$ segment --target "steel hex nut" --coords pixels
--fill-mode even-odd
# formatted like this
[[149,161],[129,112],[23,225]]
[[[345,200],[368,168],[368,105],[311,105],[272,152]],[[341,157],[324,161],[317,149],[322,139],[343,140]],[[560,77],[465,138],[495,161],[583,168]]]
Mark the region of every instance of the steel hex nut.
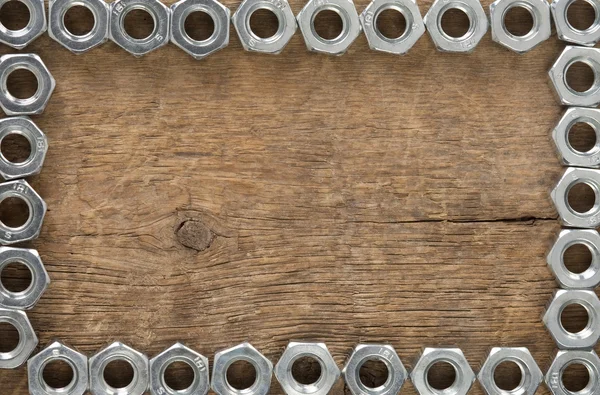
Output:
[[[150,392],[154,395],[205,395],[210,388],[209,377],[208,359],[200,354],[180,343],[176,343],[150,360]],[[194,377],[191,385],[187,389],[176,390],[172,388],[166,383],[164,378],[167,367],[176,362],[182,362],[187,364],[194,371]]]
[[[559,215],[561,222],[566,226],[582,228],[597,228],[600,224],[600,171],[595,169],[573,168],[567,168],[563,175],[555,187],[551,192],[551,198]],[[590,187],[594,191],[595,197],[595,202],[591,209],[585,212],[579,212],[572,208],[568,199],[571,189],[577,184],[584,184]]]
[[[8,28],[0,23],[0,43],[2,43],[16,49],[23,49],[46,31],[47,25],[44,0],[19,0],[24,4],[25,4],[29,12],[29,22],[24,28],[17,30],[12,30]],[[0,7],[7,3],[10,0],[0,0]]]
[[[83,3],[76,0],[49,0],[49,23],[48,34],[53,39],[73,53],[78,54],[85,52],[104,43],[108,40],[108,31],[110,12],[110,8],[107,2],[103,0],[87,0]],[[73,6],[82,6],[88,9],[91,13],[94,20],[94,24],[92,28],[88,33],[81,35],[76,35],[70,32],[66,26],[64,20],[65,15]]]
[[31,283],[25,290],[18,292],[9,291],[0,280],[0,307],[18,309],[30,309],[37,303],[50,284],[50,278],[37,251],[32,249],[28,249],[5,247],[0,247],[0,274],[7,265],[17,263],[25,266],[31,274]]
[[[84,355],[56,340],[40,352],[32,357],[27,363],[29,388],[30,395],[82,395],[87,391],[88,385],[88,358]],[[62,361],[67,363],[70,367],[73,373],[73,379],[66,387],[60,388],[55,388],[48,385],[43,377],[44,368],[53,361]]]
[[[249,343],[246,342],[221,351],[215,354],[215,359],[214,359],[211,385],[214,392],[219,395],[232,395],[236,394],[253,395],[266,395],[269,391],[272,376],[273,368],[271,361],[264,356],[255,348]],[[254,368],[256,372],[256,380],[249,388],[242,390],[236,390],[227,382],[227,370],[233,363],[238,361],[245,361],[251,364]]]
[[[387,344],[360,344],[357,345],[342,371],[346,384],[353,395],[397,395],[409,375],[405,368],[393,347]],[[368,361],[379,361],[384,363],[387,369],[388,374],[388,378],[384,384],[375,388],[368,387],[361,381],[360,374],[360,368]]]
[[[487,395],[506,395],[509,393],[523,395],[534,395],[536,391],[543,379],[543,374],[527,348],[517,347],[519,348],[507,348],[509,347],[499,348],[492,348],[478,375],[478,378]],[[494,377],[494,373],[497,367],[503,362],[513,362],[519,367],[522,376],[521,381],[517,387],[509,391],[499,388],[496,383]]]
[[[89,359],[89,390],[92,395],[120,394],[135,395],[142,395],[148,389],[149,374],[148,359],[145,355],[126,345],[120,342],[115,342],[101,350]],[[104,371],[107,365],[114,361],[126,361],[132,368],[134,373],[132,381],[124,388],[115,389],[107,383],[104,377]]]
[[15,349],[8,352],[0,352],[0,369],[12,369],[20,366],[25,363],[38,344],[38,339],[32,326],[25,312],[18,310],[0,308],[0,323],[7,323],[12,326],[17,330],[19,337],[18,345]]
[[27,204],[29,211],[29,217],[23,225],[16,227],[10,227],[0,221],[0,245],[8,245],[37,238],[40,233],[47,207],[44,201],[26,181],[22,180],[14,180],[0,184],[0,202],[8,198],[14,197],[22,200]]
[[[559,102],[563,105],[569,106],[596,107],[600,102],[600,78],[597,77],[600,75],[600,50],[593,48],[567,46],[558,58],[549,71],[549,76],[554,88]],[[594,72],[595,77],[594,82],[590,88],[585,91],[581,92],[575,90],[567,83],[566,78],[568,69],[575,63],[583,63],[589,66]]]
[[461,350],[457,348],[425,348],[410,375],[413,383],[420,395],[439,395],[440,391],[433,389],[429,383],[427,377],[430,368],[437,363],[443,362],[448,363],[454,368],[456,375],[454,383],[448,388],[443,390],[443,394],[462,395],[466,395],[474,382],[476,377],[473,371]]
[[37,174],[41,171],[44,162],[48,147],[48,142],[44,133],[27,117],[22,116],[20,117],[13,117],[0,119],[0,142],[8,136],[15,135],[23,136],[29,144],[30,150],[30,154],[28,158],[21,162],[11,162],[0,152],[0,175],[6,180],[25,177]]
[[[600,110],[591,108],[579,107],[572,107],[567,109],[554,129],[553,128],[552,137],[560,159],[563,164],[567,166],[571,166],[593,168],[600,168]],[[584,123],[590,126],[594,131],[596,135],[596,141],[593,147],[586,151],[580,151],[573,147],[569,140],[569,135],[572,127],[579,123]]]
[[[554,20],[558,37],[561,40],[584,46],[594,46],[600,39],[600,20],[596,17],[591,26],[583,30],[575,29],[568,20],[568,9],[576,0],[553,0],[551,6],[552,13]],[[596,0],[586,0],[594,9],[597,14],[600,9],[600,1]]]
[[[559,350],[557,353],[549,369],[546,374],[545,379],[546,384],[554,395],[593,395],[597,394],[600,387],[600,360],[594,351],[580,351],[576,350],[568,351]],[[575,392],[568,390],[563,383],[563,374],[566,368],[574,364],[584,365],[589,375],[589,380],[587,385],[583,390]]]
[[[520,53],[524,53],[534,48],[550,37],[551,33],[551,23],[550,6],[546,0],[498,0],[490,5],[490,13],[492,36],[492,40],[515,52]],[[506,27],[504,18],[509,10],[518,7],[527,10],[533,18],[533,25],[531,31],[524,35],[520,36],[515,35],[508,31]]]
[[[548,266],[554,275],[558,283],[562,288],[573,289],[578,289],[593,288],[600,284],[600,236],[596,230],[586,229],[562,229],[547,256],[547,262]],[[564,259],[565,252],[571,247],[576,245],[581,245],[585,247],[589,250],[592,257],[590,266],[584,271],[580,273],[575,273],[569,270],[565,264]]]

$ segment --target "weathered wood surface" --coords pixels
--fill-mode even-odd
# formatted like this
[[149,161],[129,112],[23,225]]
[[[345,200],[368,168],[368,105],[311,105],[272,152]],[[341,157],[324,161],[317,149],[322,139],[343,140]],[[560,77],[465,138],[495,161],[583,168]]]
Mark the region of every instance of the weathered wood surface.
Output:
[[[41,238],[30,244],[40,251],[53,283],[30,316],[43,345],[57,337],[90,354],[108,342],[118,338],[153,356],[179,339],[211,358],[216,350],[248,340],[275,362],[290,339],[318,339],[326,342],[340,366],[357,342],[391,342],[409,367],[423,345],[458,345],[476,368],[491,345],[528,346],[544,370],[555,348],[539,317],[556,286],[543,258],[559,227],[548,193],[561,172],[548,133],[562,111],[553,98],[546,71],[565,45],[554,37],[532,52],[519,57],[492,42],[489,33],[471,56],[440,54],[425,35],[407,56],[395,57],[370,51],[362,35],[345,56],[334,58],[308,53],[298,33],[280,57],[244,53],[232,28],[231,46],[201,62],[170,45],[138,60],[111,43],[76,57],[44,35],[27,49],[40,54],[57,79],[57,89],[45,113],[34,118],[52,142],[43,173],[30,180],[50,206]],[[25,369],[0,372],[3,394],[24,394],[27,390]],[[431,2],[422,1],[419,6],[424,14]],[[416,394],[409,382],[402,393]],[[293,0],[292,9],[299,11],[303,3]],[[344,393],[341,380],[332,393]],[[368,2],[359,0],[356,7],[361,11]],[[272,393],[282,393],[275,380]],[[239,2],[226,1],[233,11]],[[471,393],[483,393],[477,384]]]

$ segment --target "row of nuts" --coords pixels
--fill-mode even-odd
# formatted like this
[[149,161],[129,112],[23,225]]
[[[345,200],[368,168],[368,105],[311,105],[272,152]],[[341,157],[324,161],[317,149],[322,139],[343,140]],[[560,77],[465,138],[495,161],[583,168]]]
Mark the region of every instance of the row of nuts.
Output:
[[[353,395],[396,395],[409,377],[420,395],[466,395],[477,378],[461,350],[457,348],[425,348],[416,362],[410,376],[393,347],[388,344],[360,344],[355,347],[341,372],[324,343],[308,342],[290,342],[274,368],[271,361],[250,344],[245,343],[217,352],[214,359],[211,378],[209,378],[209,363],[207,358],[179,342],[149,360],[145,355],[120,342],[113,343],[89,358],[56,340],[28,361],[29,390],[32,395],[62,394],[67,395],[81,395],[88,390],[93,395],[121,394],[140,395],[149,389],[152,395],[205,395],[211,387],[217,395],[263,395],[269,392],[273,373],[287,395],[327,395],[342,374],[348,388]],[[526,348],[492,348],[477,377],[487,395],[504,395],[508,394],[534,395],[544,377],[536,362]],[[563,374],[566,367],[575,364],[582,364],[589,372],[590,380],[586,394],[596,394],[600,387],[600,360],[593,350],[583,351],[558,351],[545,377],[545,382],[555,395],[571,394],[563,385]],[[51,388],[43,378],[44,369],[50,362],[59,360],[65,362],[73,369],[73,380],[64,388]],[[230,366],[239,361],[249,362],[255,370],[255,380],[247,389],[236,389],[228,382],[227,373]],[[194,378],[187,389],[172,389],[165,381],[165,371],[175,362],[183,362],[193,370]],[[122,388],[113,388],[105,379],[105,370],[108,364],[115,361],[124,361],[132,367],[134,373],[131,382]],[[514,362],[521,371],[522,377],[518,387],[508,392],[498,387],[494,378],[497,367],[506,362]],[[438,363],[448,363],[454,368],[456,380],[442,392],[433,388],[429,382],[428,375],[431,368]],[[376,387],[365,385],[360,377],[360,370],[367,361],[379,361],[387,367],[388,377],[383,385]],[[320,376],[312,384],[300,383],[292,373],[292,365],[301,358],[310,358],[320,365]]]

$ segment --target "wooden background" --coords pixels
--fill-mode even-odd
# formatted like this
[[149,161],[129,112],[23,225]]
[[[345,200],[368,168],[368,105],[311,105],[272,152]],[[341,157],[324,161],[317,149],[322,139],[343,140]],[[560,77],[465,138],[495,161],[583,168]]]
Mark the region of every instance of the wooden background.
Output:
[[[491,346],[527,346],[545,371],[555,346],[539,318],[556,285],[545,263],[545,255],[559,227],[548,193],[562,172],[550,139],[550,131],[562,112],[548,84],[547,70],[565,45],[554,36],[532,52],[519,56],[492,42],[489,32],[472,55],[439,54],[426,34],[404,58],[370,51],[362,34],[344,57],[330,57],[308,53],[299,31],[281,55],[269,56],[244,52],[232,27],[230,47],[199,62],[171,44],[138,60],[111,43],[77,57],[44,35],[26,49],[41,56],[57,79],[57,88],[44,114],[33,118],[51,140],[43,172],[30,180],[50,207],[40,239],[27,245],[39,249],[53,284],[29,315],[43,346],[56,337],[91,355],[108,342],[119,339],[152,356],[179,340],[211,358],[217,350],[248,340],[275,363],[290,339],[316,339],[326,342],[340,367],[358,342],[391,342],[409,368],[423,346],[454,345],[461,347],[476,370]],[[27,393],[26,368],[0,372],[3,394]],[[405,384],[402,394],[416,394],[412,383]],[[345,393],[341,379],[331,393]],[[291,8],[298,13],[303,2],[294,0]],[[419,2],[423,15],[432,2]],[[272,393],[282,393],[280,386],[273,380]],[[362,12],[368,1],[359,0],[356,7]],[[239,1],[224,2],[234,11]],[[477,383],[470,393],[483,394]],[[542,385],[538,394],[550,393]],[[0,53],[15,52],[2,46]]]

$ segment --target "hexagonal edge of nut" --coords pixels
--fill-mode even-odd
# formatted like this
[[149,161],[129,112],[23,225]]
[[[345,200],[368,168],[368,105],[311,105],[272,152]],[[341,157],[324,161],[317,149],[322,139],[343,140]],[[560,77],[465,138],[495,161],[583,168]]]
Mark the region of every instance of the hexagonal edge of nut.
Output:
[[[235,346],[218,351],[215,355],[212,374],[211,385],[212,390],[219,395],[226,395],[230,394],[229,385],[226,381],[226,366],[223,361],[224,359],[227,364],[229,354],[236,354],[245,351],[258,359],[262,366],[254,366],[256,373],[256,380],[253,385],[258,386],[253,395],[266,395],[269,389],[273,372],[273,363],[248,342],[244,342]],[[259,371],[262,367],[265,371]],[[263,383],[258,382],[262,379]]]
[[14,326],[14,321],[21,327],[19,331],[19,346],[14,350],[4,354],[9,354],[19,350],[18,354],[13,357],[0,360],[0,369],[13,369],[22,366],[37,347],[38,343],[38,338],[25,312],[21,310],[8,309],[4,308],[0,308],[0,322],[8,322],[9,324]]
[[[518,392],[524,395],[534,395],[544,378],[543,373],[528,349],[524,347],[493,347],[490,351],[477,376],[478,379],[485,392],[492,395],[501,395],[505,391],[498,388],[494,380],[494,371],[499,364],[505,361],[511,361],[518,360],[518,364],[522,371],[523,378],[520,385],[512,391]],[[528,381],[524,381],[526,375],[530,376]],[[525,370],[520,364],[525,365]],[[524,388],[525,384],[528,388]]]

